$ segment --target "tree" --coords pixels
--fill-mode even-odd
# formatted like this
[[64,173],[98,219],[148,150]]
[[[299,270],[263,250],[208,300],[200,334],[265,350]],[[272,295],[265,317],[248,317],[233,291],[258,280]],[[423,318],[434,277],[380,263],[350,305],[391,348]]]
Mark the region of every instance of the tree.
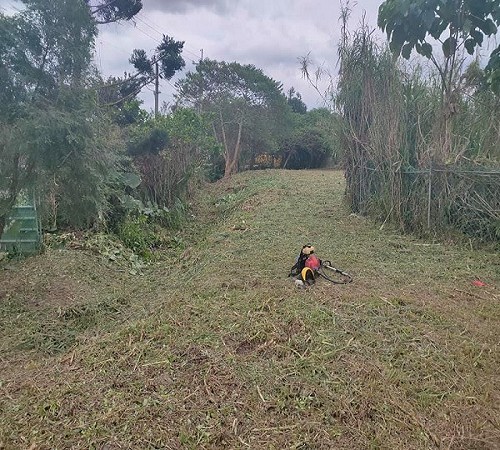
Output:
[[22,110],[12,110],[17,106],[36,97],[48,97],[54,94],[61,85],[65,85],[82,83],[87,75],[92,55],[91,51],[96,33],[95,25],[91,19],[88,11],[82,3],[68,0],[23,0],[27,7],[12,17],[0,15],[0,75],[7,89],[2,89],[2,102],[0,111],[13,117],[22,114]]
[[294,118],[295,124],[291,133],[284,139],[281,147],[281,151],[283,158],[283,168],[297,169],[312,168],[318,168],[324,166],[328,158],[332,159],[334,163],[338,163],[341,158],[341,146],[338,142],[338,129],[340,118],[335,114],[324,108],[320,108],[311,110],[304,114],[294,114]]
[[176,72],[180,70],[185,66],[185,62],[181,55],[184,43],[183,41],[176,41],[171,37],[164,35],[162,41],[157,47],[155,53],[152,57],[148,57],[146,51],[141,49],[134,49],[130,61],[137,71],[136,75],[127,79],[136,86],[136,93],[146,85],[156,81],[155,100],[155,113],[158,114],[158,80],[163,79],[170,80]]
[[0,141],[0,231],[6,218],[21,191],[36,186],[38,195],[44,200],[44,207],[52,201],[54,211],[68,224],[86,227],[105,213],[106,191],[112,174],[117,167],[119,155],[113,128],[104,111],[98,107],[95,92],[91,87],[96,83],[91,62],[96,26],[85,3],[66,0],[24,0],[25,8],[11,17],[0,15],[0,75],[7,89],[1,90],[0,123],[2,134]]
[[[387,33],[392,53],[408,60],[413,50],[431,60],[439,73],[442,88],[440,120],[435,128],[437,145],[434,150],[434,157],[440,164],[448,159],[452,151],[452,118],[458,111],[460,94],[458,88],[464,59],[460,57],[460,53],[464,48],[471,56],[477,47],[482,45],[484,38],[496,34],[500,19],[500,1],[456,0],[411,0],[403,2],[396,0],[387,0],[379,7],[378,26]],[[492,89],[498,88],[495,60],[499,47],[491,54],[491,63],[488,67]],[[443,63],[435,53],[432,40],[439,42],[444,58]]]
[[[413,0],[402,2],[398,0],[387,0],[379,7],[378,23],[379,27],[386,32],[390,43],[390,47],[394,54],[409,58],[413,50],[432,61],[439,71],[445,91],[449,93],[452,87],[456,57],[459,50],[464,48],[472,56],[477,46],[482,46],[484,39],[497,33],[497,28],[500,24],[500,2],[491,0]],[[500,75],[493,73],[500,69],[495,61],[500,50],[499,46],[491,53],[489,68],[492,73],[492,80]],[[439,63],[432,44],[432,39],[440,43],[445,60],[444,65]],[[497,84],[493,82],[492,87],[498,91]]]
[[43,100],[56,97],[57,91],[64,87],[78,86],[84,83],[91,58],[91,49],[96,30],[85,5],[67,0],[24,0],[26,8],[11,17],[0,14],[0,78],[5,89],[0,89],[0,120],[4,136],[0,143],[0,231],[4,228],[5,218],[14,204],[20,191],[32,180],[36,172],[36,149],[31,148],[19,133],[21,122],[27,120],[32,105]]
[[136,97],[145,86],[155,82],[155,113],[158,114],[159,107],[158,88],[158,83],[159,79],[163,79],[170,80],[176,72],[180,70],[185,66],[185,62],[181,55],[184,43],[183,41],[176,41],[172,38],[164,35],[162,41],[157,47],[153,55],[149,57],[145,50],[141,49],[134,49],[129,60],[136,70],[135,74],[125,73],[123,77],[110,77],[99,87],[99,97],[102,104],[123,110],[127,103],[137,101]]
[[307,106],[302,100],[301,94],[295,91],[295,90],[292,86],[288,91],[287,103],[291,108],[293,113],[304,114],[307,112]]
[[242,149],[245,148],[245,142],[251,141],[254,132],[267,137],[267,146],[272,147],[278,142],[280,129],[286,121],[285,117],[289,110],[286,103],[286,99],[282,92],[281,84],[268,77],[259,69],[252,65],[242,65],[235,62],[229,63],[205,59],[197,64],[195,72],[189,72],[185,78],[176,83],[178,91],[177,99],[180,104],[188,104],[194,106],[197,110],[212,114],[212,123],[214,134],[222,147],[225,163],[224,176],[228,177],[238,171]]
[[139,13],[143,7],[142,0],[84,0],[88,7],[97,24],[106,24],[123,20],[129,20]]
[[56,228],[57,224],[85,229],[96,223],[103,222],[108,211],[108,197],[118,177],[118,172],[125,160],[118,128],[111,123],[111,118],[104,109],[98,107],[94,92],[88,89],[66,88],[62,87],[55,99],[41,100],[28,106],[26,115],[16,123],[16,137],[24,154],[28,156],[33,165],[31,185],[36,187],[36,194],[43,200],[41,206],[45,217],[51,219],[51,228]]

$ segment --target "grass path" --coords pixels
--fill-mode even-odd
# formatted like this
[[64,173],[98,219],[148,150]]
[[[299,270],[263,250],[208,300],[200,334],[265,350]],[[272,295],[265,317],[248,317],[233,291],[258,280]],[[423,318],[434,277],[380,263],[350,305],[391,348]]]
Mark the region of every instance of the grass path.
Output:
[[[342,202],[344,185],[341,173],[329,171],[266,171],[244,173],[229,181],[209,186],[196,204],[196,220],[188,232],[178,238],[178,249],[165,252],[157,263],[138,276],[98,255],[76,250],[53,250],[0,272],[0,448],[195,449],[500,449],[500,258],[497,254],[422,241],[397,233],[349,213]],[[321,258],[329,259],[354,275],[354,284],[337,286],[321,280],[308,290],[298,290],[286,275],[303,243],[313,242]],[[481,289],[470,283],[478,276],[489,284]]]

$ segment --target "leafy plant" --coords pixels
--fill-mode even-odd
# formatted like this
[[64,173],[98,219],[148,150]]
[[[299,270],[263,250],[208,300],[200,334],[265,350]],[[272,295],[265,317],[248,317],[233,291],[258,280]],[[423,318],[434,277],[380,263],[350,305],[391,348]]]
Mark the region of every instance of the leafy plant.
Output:
[[[482,46],[485,38],[495,35],[500,24],[500,3],[495,1],[458,0],[414,0],[402,2],[398,0],[387,0],[379,7],[378,23],[379,27],[386,32],[393,53],[408,60],[413,50],[431,60],[438,69],[446,90],[450,90],[453,79],[454,60],[458,51],[463,47],[472,56],[477,46]],[[498,77],[496,61],[500,47],[496,47],[490,57],[489,69],[491,74],[492,87],[498,92],[498,84],[494,81]],[[441,43],[441,49],[445,59],[444,65],[439,63],[429,38]]]
[[158,243],[158,239],[148,220],[147,215],[139,215],[139,216],[127,218],[121,225],[119,229],[118,235],[123,244],[145,259],[149,259],[152,255],[152,250]]

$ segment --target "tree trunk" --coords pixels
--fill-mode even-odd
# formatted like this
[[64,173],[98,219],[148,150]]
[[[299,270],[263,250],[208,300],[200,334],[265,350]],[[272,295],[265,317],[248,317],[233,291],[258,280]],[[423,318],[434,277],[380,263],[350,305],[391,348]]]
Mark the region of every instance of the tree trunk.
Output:
[[238,166],[239,158],[241,151],[241,142],[242,128],[243,122],[240,118],[240,122],[238,124],[238,134],[237,139],[233,153],[226,159],[226,163],[225,172],[224,178],[230,177],[232,175],[238,172]]
[[286,167],[291,157],[293,152],[291,151],[289,151],[287,155],[286,159],[282,167],[284,169],[286,169]]
[[1,237],[2,236],[6,221],[6,215],[0,215],[0,239]]
[[225,177],[229,176],[231,161],[232,160],[227,141],[222,113],[223,112],[219,112],[220,116],[221,132],[224,149],[225,170],[225,174],[224,177]]

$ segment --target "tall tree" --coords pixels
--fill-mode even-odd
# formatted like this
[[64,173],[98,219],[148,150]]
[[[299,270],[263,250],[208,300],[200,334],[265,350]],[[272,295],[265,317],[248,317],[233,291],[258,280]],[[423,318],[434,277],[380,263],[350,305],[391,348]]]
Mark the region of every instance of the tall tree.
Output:
[[[276,133],[269,132],[272,128],[277,129],[285,121],[284,117],[288,111],[281,84],[265,75],[261,70],[252,65],[242,65],[235,62],[230,63],[204,59],[197,66],[195,72],[189,72],[185,78],[176,83],[178,90],[177,100],[180,104],[190,104],[200,111],[211,113],[213,118],[212,124],[215,136],[223,148],[225,164],[225,177],[229,177],[238,171],[242,149],[254,130],[271,137],[276,137]],[[268,139],[267,145],[273,145]]]
[[70,0],[24,0],[26,8],[11,17],[0,14],[0,74],[7,89],[0,94],[6,102],[1,103],[0,111],[14,113],[10,108],[38,97],[48,97],[54,94],[61,85],[74,85],[82,83],[88,73],[96,30],[95,23],[91,20],[88,10],[83,3]]
[[[57,203],[65,207],[67,222],[83,226],[100,215],[105,198],[106,172],[112,172],[115,165],[112,132],[102,111],[96,105],[95,92],[88,87],[94,82],[91,61],[96,25],[85,2],[70,0],[24,0],[25,8],[13,16],[0,15],[0,77],[7,89],[1,89],[0,120],[2,135],[0,142],[0,230],[3,229],[6,217],[21,191],[36,183],[40,193],[49,192],[59,197]],[[50,178],[52,185],[46,183]]]
[[[500,23],[500,2],[492,0],[410,0],[402,2],[398,0],[387,0],[379,7],[378,26],[387,33],[392,52],[408,60],[413,50],[431,60],[439,73],[442,87],[441,112],[440,120],[436,129],[436,139],[439,143],[434,150],[434,156],[439,164],[448,159],[452,151],[452,117],[457,113],[459,92],[457,88],[462,73],[463,61],[460,54],[464,48],[471,56],[477,47],[482,45],[485,38],[497,34],[497,27]],[[499,93],[498,66],[495,62],[500,46],[491,54],[491,62],[488,68],[488,78],[493,89]],[[443,59],[436,55],[434,42],[439,42],[442,51]]]
[[88,7],[97,24],[106,24],[119,21],[132,19],[135,15],[139,13],[143,7],[142,0],[84,0]]
[[0,143],[0,230],[3,230],[6,216],[15,202],[19,192],[33,177],[36,171],[36,157],[35,150],[18,138],[19,121],[26,117],[31,106],[38,102],[56,97],[56,92],[63,86],[76,86],[83,83],[90,63],[92,45],[96,30],[85,4],[68,0],[24,0],[25,8],[13,16],[0,15],[0,78],[5,89],[0,89],[0,120],[3,130],[3,138]]
[[162,41],[157,47],[153,56],[149,57],[144,49],[134,49],[130,61],[137,71],[136,75],[127,79],[135,88],[137,93],[145,86],[155,81],[155,113],[158,114],[159,95],[158,84],[159,79],[163,79],[170,80],[174,75],[178,71],[185,67],[185,61],[181,55],[184,43],[183,41],[176,41],[170,36],[164,35]]

